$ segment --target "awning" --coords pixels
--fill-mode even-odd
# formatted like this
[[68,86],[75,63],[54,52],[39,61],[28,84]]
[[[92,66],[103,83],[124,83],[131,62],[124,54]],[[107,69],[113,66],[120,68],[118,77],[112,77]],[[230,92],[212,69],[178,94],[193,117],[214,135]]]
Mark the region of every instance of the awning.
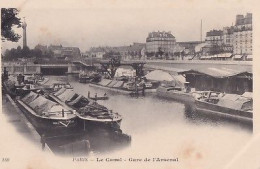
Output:
[[253,59],[253,55],[247,55],[247,59]]
[[211,56],[201,56],[200,59],[211,59],[213,57]]
[[234,55],[234,58],[237,59],[241,59],[243,55]]
[[233,55],[230,53],[221,53],[223,54],[218,54],[210,56],[213,58],[229,58]]
[[230,53],[225,53],[217,56],[220,58],[229,58],[233,55]]

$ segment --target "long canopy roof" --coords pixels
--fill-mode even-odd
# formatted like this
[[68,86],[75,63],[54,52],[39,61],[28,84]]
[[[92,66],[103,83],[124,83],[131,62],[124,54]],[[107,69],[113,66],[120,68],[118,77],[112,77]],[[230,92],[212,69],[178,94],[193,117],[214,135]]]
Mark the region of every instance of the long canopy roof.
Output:
[[149,73],[145,76],[148,80],[163,81],[170,81],[174,80],[173,76],[169,73],[161,70],[155,70]]
[[187,74],[202,75],[206,75],[217,78],[223,78],[236,76],[243,75],[247,77],[252,78],[252,72],[250,71],[239,70],[224,68],[206,68],[202,69],[192,69],[184,71],[178,72],[178,74]]
[[148,80],[159,81],[173,81],[180,86],[184,86],[183,85],[186,81],[184,77],[180,75],[173,75],[170,73],[165,71],[159,70],[155,70],[149,73],[145,76]]

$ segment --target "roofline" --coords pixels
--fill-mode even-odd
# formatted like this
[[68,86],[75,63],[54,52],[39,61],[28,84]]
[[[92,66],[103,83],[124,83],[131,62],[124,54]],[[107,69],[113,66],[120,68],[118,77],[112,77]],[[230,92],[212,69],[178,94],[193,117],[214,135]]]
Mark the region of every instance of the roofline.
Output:
[[221,78],[232,77],[240,75],[245,73],[252,74],[252,72],[246,71],[235,73],[231,75],[221,76],[214,76],[210,74],[205,73],[197,70],[191,69],[189,70],[187,70],[178,72],[178,74],[187,74],[188,72],[192,72],[202,75],[204,75],[216,78]]

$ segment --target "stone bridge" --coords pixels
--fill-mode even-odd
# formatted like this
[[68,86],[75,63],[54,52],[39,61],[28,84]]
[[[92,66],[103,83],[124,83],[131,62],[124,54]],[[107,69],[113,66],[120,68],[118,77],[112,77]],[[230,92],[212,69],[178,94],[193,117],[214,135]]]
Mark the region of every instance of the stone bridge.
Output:
[[81,67],[74,64],[35,64],[27,65],[9,64],[4,64],[3,67],[7,67],[6,68],[9,74],[41,74],[52,75],[50,74],[56,75],[60,75],[68,73],[68,74],[72,74],[79,73]]

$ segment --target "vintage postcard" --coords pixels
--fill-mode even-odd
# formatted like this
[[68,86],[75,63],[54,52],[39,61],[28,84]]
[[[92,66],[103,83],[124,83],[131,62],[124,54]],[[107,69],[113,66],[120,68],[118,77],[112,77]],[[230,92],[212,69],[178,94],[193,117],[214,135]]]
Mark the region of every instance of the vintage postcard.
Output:
[[163,1],[155,0],[133,0],[121,1],[117,0],[41,1],[20,0],[15,2],[1,2],[1,82],[2,86],[0,120],[0,168],[8,169],[113,168],[156,168],[189,169],[260,169],[259,150],[259,94],[259,57],[259,5],[256,0],[249,1],[243,0],[167,0]]

